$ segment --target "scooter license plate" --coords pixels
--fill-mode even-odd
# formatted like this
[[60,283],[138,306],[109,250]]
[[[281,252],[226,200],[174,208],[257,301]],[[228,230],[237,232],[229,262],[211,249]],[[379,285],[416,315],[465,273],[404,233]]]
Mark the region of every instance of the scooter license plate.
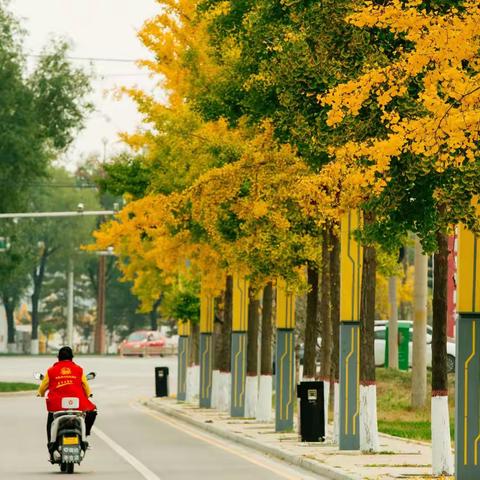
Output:
[[78,437],[63,437],[63,445],[79,445],[79,441]]
[[81,449],[79,445],[74,445],[70,446],[63,446],[62,451],[62,462],[67,463],[76,463],[80,462],[81,458]]

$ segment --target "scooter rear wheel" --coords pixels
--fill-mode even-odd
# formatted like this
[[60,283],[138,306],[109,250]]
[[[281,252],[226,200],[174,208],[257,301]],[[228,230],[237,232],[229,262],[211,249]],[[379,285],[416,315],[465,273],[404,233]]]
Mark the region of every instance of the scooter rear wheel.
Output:
[[60,467],[61,472],[66,472],[67,470],[67,465],[66,463],[62,463],[61,462]]
[[66,473],[69,474],[73,474],[74,472],[74,463],[69,463],[68,462],[67,467]]

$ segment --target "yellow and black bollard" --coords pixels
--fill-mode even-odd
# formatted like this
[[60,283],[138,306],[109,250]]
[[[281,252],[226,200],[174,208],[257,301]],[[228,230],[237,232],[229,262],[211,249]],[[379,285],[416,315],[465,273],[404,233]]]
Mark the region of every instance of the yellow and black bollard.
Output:
[[472,480],[480,478],[480,339],[480,236],[474,234],[464,226],[460,226],[459,231],[458,256],[458,291],[457,304],[458,313],[456,340],[456,380],[455,451],[455,459],[456,479],[461,480]]
[[237,273],[233,275],[233,306],[232,329],[231,356],[231,417],[244,417],[245,413],[245,396],[246,374],[247,339],[249,294],[248,296],[249,283],[245,276]]
[[276,322],[277,332],[275,366],[276,366],[275,377],[276,390],[275,403],[275,430],[278,432],[292,430],[294,425],[294,402],[296,401],[295,380],[295,296],[293,292],[288,290],[286,283],[282,278],[277,281],[276,296]]
[[190,321],[178,321],[178,333],[179,337],[178,346],[178,372],[177,395],[177,401],[185,401],[187,392],[187,370],[189,358],[189,354],[190,330],[191,330]]
[[361,215],[359,211],[350,211],[342,217],[341,230],[341,280],[340,285],[341,293],[340,316],[340,346],[339,371],[340,375],[339,396],[339,450],[360,450],[359,418],[360,368],[360,304],[362,269],[362,247],[354,237],[353,232],[361,226]]
[[213,354],[214,356],[213,345],[214,315],[214,299],[213,295],[209,294],[202,288],[201,294],[200,323],[200,398],[199,403],[201,408],[211,408],[212,381],[213,363]]

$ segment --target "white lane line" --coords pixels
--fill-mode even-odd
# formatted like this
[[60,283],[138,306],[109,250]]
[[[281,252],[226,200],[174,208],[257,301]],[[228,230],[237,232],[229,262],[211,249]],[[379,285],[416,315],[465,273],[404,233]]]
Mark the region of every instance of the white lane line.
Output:
[[113,450],[134,468],[146,480],[162,480],[158,476],[149,469],[142,463],[102,431],[95,426],[92,431],[107,444]]
[[195,427],[188,426],[180,420],[174,419],[162,413],[157,413],[147,407],[140,405],[135,402],[131,402],[130,407],[174,428],[192,437],[214,446],[264,469],[271,471],[280,477],[290,480],[314,479],[305,473],[301,476],[286,464],[282,465],[282,462],[276,460],[270,461],[261,454],[253,455],[248,451],[248,447],[245,449],[234,446],[227,441],[218,437],[213,434],[201,432]]

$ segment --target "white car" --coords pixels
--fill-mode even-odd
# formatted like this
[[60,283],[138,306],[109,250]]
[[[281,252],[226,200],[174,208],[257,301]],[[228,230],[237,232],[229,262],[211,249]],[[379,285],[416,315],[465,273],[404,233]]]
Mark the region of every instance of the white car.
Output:
[[[386,326],[388,325],[388,321],[379,321],[375,323],[375,362],[376,366],[383,366],[385,363],[386,335]],[[447,371],[452,374],[455,370],[455,363],[456,347],[454,342],[448,341],[447,344]],[[432,327],[427,325],[427,333],[426,337],[427,341],[426,358],[427,367],[431,367],[432,359],[431,343],[432,337]],[[409,334],[410,338],[409,345],[409,366],[412,367],[412,349],[413,321],[398,321],[399,325],[409,325]]]

